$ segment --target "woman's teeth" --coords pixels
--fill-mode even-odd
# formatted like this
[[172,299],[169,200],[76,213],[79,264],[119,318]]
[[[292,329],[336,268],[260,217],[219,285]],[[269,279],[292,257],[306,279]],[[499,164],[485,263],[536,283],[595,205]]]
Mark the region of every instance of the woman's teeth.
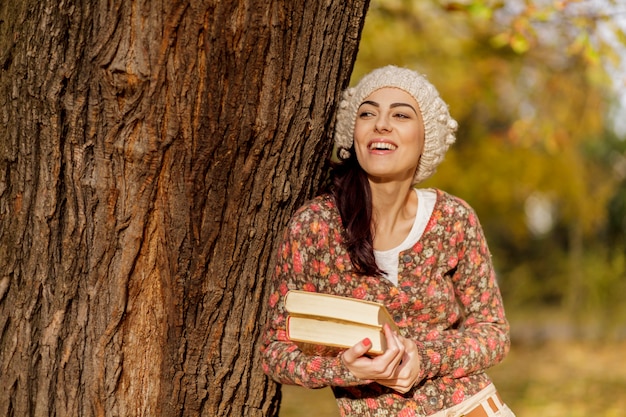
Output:
[[377,143],[372,143],[369,147],[370,150],[394,150],[398,147],[390,143],[383,142],[379,142]]

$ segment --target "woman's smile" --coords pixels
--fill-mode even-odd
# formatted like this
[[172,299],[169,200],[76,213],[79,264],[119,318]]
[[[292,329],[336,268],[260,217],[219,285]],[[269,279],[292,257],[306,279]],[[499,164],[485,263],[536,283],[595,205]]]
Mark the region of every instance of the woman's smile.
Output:
[[[372,140],[368,146],[369,151],[393,151],[397,149],[397,145],[391,142],[383,140]],[[382,152],[385,153],[387,152]]]

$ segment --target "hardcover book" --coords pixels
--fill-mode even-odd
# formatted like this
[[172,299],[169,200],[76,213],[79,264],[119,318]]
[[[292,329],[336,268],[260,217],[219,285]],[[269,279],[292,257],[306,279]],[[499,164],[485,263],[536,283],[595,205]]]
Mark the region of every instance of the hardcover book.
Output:
[[287,324],[287,335],[292,341],[344,348],[348,348],[368,337],[373,344],[368,354],[382,354],[386,348],[386,340],[383,330],[383,326],[386,322],[393,330],[398,331],[397,325],[384,305],[380,303],[333,295],[296,290],[290,290],[285,297],[285,307],[288,313]]

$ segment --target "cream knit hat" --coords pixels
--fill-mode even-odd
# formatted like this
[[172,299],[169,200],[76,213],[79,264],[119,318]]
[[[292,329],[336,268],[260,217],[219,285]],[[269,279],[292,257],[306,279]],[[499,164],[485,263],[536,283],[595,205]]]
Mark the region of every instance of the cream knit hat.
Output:
[[458,125],[456,121],[450,116],[447,105],[440,97],[435,87],[423,76],[411,70],[394,66],[387,66],[375,70],[364,76],[356,86],[345,90],[338,108],[334,138],[340,160],[350,158],[350,150],[353,144],[354,128],[358,109],[364,99],[376,90],[385,87],[393,87],[402,89],[413,96],[419,106],[424,124],[425,136],[424,147],[414,179],[414,184],[422,181],[433,175],[450,145],[455,142],[455,135]]

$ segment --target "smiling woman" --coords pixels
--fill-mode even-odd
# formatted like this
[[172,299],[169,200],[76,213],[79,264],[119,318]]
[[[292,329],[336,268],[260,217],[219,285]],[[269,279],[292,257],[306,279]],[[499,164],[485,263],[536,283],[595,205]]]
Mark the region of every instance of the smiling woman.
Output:
[[[484,416],[515,416],[501,400],[485,369],[502,361],[509,349],[509,329],[488,248],[477,216],[466,202],[441,190],[414,187],[432,175],[455,139],[456,123],[434,87],[421,75],[411,70],[390,66],[373,71],[345,94],[338,111],[335,139],[340,161],[333,169],[333,186],[322,195],[307,203],[294,214],[279,248],[269,301],[271,314],[265,333],[262,349],[265,371],[278,382],[313,388],[331,386],[342,416]],[[373,342],[366,338],[347,349],[324,346],[305,347],[290,339],[285,329],[287,318],[285,294],[296,289],[380,302],[388,308],[399,330],[394,331],[386,324],[383,331],[388,348],[380,355],[368,355]]]

